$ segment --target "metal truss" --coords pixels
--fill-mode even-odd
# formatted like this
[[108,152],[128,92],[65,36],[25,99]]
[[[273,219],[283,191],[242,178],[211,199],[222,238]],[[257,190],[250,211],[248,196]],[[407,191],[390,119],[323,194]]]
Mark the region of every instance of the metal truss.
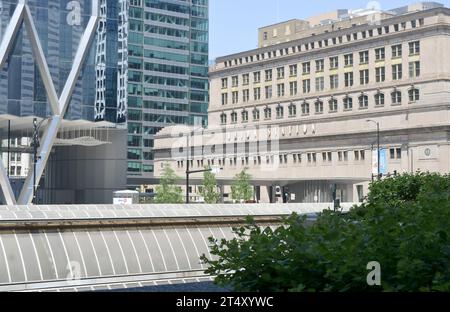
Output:
[[[38,35],[31,12],[26,0],[19,0],[13,15],[6,29],[2,42],[0,44],[0,71],[1,71],[10,53],[17,35],[22,25],[25,25],[32,49],[33,55],[43,82],[52,114],[46,126],[41,142],[41,146],[38,151],[38,158],[36,166],[36,182],[38,185],[42,175],[63,120],[82,67],[87,56],[96,31],[99,18],[99,0],[92,0],[92,13],[84,33],[81,38],[73,63],[71,70],[60,97],[58,97]],[[30,170],[18,200],[15,197],[6,171],[1,161],[0,163],[0,184],[6,201],[8,205],[27,205],[31,203],[33,196],[33,192],[34,170]]]

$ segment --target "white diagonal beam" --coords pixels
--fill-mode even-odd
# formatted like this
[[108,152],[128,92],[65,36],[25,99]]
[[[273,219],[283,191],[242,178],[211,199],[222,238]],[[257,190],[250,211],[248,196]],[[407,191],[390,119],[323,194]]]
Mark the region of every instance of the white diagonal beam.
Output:
[[23,19],[25,10],[25,5],[22,3],[18,3],[11,19],[4,34],[3,39],[0,45],[0,70],[2,70],[4,65],[6,61],[9,56],[10,51],[14,43],[18,32],[22,24]]
[[[98,20],[98,16],[92,16],[89,21],[85,31],[82,37],[77,51],[75,57],[73,65],[59,100],[59,107],[60,115],[56,115],[52,117],[47,127],[41,140],[41,146],[38,153],[39,158],[36,165],[36,184],[38,185],[43,173],[45,167],[47,163],[58,132],[65,114],[82,67],[89,51],[89,48],[94,37]],[[18,200],[19,205],[26,205],[30,204],[33,198],[34,178],[34,170],[30,170]]]
[[11,186],[9,178],[5,169],[3,165],[2,161],[0,161],[0,183],[3,194],[6,201],[7,205],[16,205],[16,201],[14,193]]
[[59,105],[58,98],[51,76],[45,56],[38,35],[29,7],[25,5],[25,12],[24,21],[35,59],[37,65],[46,91],[48,100],[50,104],[51,110],[53,115],[60,115]]

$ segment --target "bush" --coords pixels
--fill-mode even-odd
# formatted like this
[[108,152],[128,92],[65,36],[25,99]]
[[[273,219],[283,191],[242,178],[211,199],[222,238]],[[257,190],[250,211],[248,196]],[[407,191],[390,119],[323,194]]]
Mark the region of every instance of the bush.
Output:
[[[375,182],[371,186],[367,202],[345,214],[326,211],[319,215],[317,222],[308,226],[304,217],[294,215],[284,220],[284,225],[274,230],[269,228],[263,229],[250,219],[247,226],[234,229],[239,238],[228,241],[224,240],[220,241],[211,238],[213,259],[201,258],[209,267],[206,273],[216,276],[216,283],[240,291],[402,291],[450,291],[450,177],[433,174],[418,173],[414,175],[407,174]],[[367,263],[377,261],[381,266],[381,286],[369,286],[366,281],[368,272]]]

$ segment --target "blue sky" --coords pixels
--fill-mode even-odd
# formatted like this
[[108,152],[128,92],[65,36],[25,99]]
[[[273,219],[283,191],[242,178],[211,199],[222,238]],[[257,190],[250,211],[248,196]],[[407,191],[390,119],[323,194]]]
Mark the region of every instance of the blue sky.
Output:
[[[304,19],[324,12],[346,8],[353,9],[364,8],[372,1],[362,0],[348,0],[344,1],[330,0],[311,0],[307,1],[303,0],[210,0],[210,59],[213,60],[217,57],[257,48],[257,31],[260,27],[295,18]],[[417,2],[413,0],[379,0],[380,7],[387,10]],[[437,2],[443,3],[445,6],[450,7],[450,0],[437,0]]]

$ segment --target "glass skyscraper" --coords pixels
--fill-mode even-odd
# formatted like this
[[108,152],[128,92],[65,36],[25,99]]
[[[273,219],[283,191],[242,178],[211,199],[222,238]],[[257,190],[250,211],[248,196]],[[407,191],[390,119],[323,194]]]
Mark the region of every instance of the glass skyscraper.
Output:
[[[126,101],[123,105],[126,94],[120,94],[119,89],[122,77],[126,72],[126,59],[122,61],[122,54],[119,53],[121,45],[126,45],[126,32],[123,27],[122,12],[126,12],[127,7],[122,5],[127,1],[107,0],[100,0],[100,20],[95,38],[78,80],[65,118],[69,120],[106,121],[122,123],[126,121]],[[58,96],[61,94],[72,66],[76,51],[91,14],[92,0],[27,0],[30,9]],[[20,117],[35,116],[44,118],[50,115],[50,111],[44,86],[34,59],[30,42],[26,33],[26,29],[22,26],[11,53],[4,68],[0,73],[0,113]],[[16,6],[19,0],[0,0],[0,39],[2,38]],[[125,35],[121,36],[122,31]]]
[[147,185],[153,176],[153,137],[159,130],[168,125],[181,124],[207,126],[208,90],[208,0],[131,0],[129,10],[128,67],[128,174],[129,186]]

